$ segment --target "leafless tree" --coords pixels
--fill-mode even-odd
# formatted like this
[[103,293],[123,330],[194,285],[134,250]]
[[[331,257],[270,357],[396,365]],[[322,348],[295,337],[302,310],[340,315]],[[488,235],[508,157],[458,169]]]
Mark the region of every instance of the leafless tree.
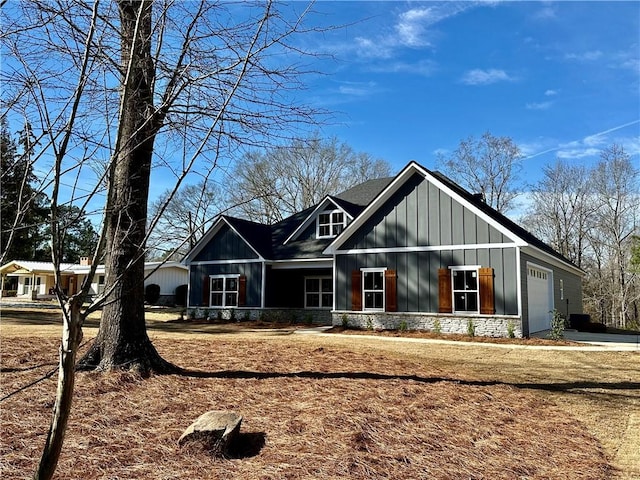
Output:
[[286,144],[271,148],[266,151],[250,151],[236,164],[228,181],[230,203],[235,204],[240,215],[248,219],[264,223],[275,223],[295,213],[319,203],[326,195],[338,193],[366,180],[390,176],[390,165],[385,161],[373,158],[370,154],[355,151],[348,145],[335,138],[323,139],[317,133],[307,138],[300,138]]
[[639,233],[640,211],[640,190],[638,169],[634,167],[630,157],[620,145],[612,145],[601,152],[600,162],[591,168],[562,161],[544,169],[544,177],[533,189],[531,206],[524,220],[528,228],[572,261],[586,272],[583,284],[584,309],[596,320],[606,324],[625,327],[638,322],[638,302],[640,298],[640,278],[637,271],[633,266],[633,238]]
[[[306,54],[293,43],[297,35],[308,32],[303,22],[310,10],[302,5],[282,13],[272,2],[236,3],[205,1],[194,2],[113,0],[108,2],[77,0],[36,0],[4,4],[2,11],[3,88],[2,115],[30,118],[41,140],[34,155],[51,198],[51,239],[57,286],[61,285],[60,261],[62,237],[58,222],[61,204],[102,215],[100,240],[94,252],[91,271],[77,292],[56,291],[64,315],[58,391],[50,430],[35,479],[51,478],[56,466],[71,405],[77,349],[82,337],[82,324],[89,313],[103,306],[99,333],[82,364],[97,369],[123,368],[147,371],[171,372],[177,369],[159,356],[145,332],[143,300],[144,261],[148,236],[156,222],[147,227],[147,204],[152,171],[159,171],[175,180],[167,204],[192,170],[211,172],[220,155],[231,155],[240,145],[263,146],[290,136],[292,127],[315,122],[317,111],[292,101],[286,92],[301,88],[305,72],[300,60]],[[105,290],[86,307],[91,282],[103,253],[107,272]],[[95,176],[88,164],[96,160],[105,167]]]
[[[638,278],[631,265],[633,236],[640,233],[640,172],[633,165],[630,157],[620,145],[614,144],[601,152],[600,160],[594,170],[592,178],[597,209],[594,217],[596,224],[590,239],[594,254],[594,268],[592,272],[592,287],[605,304],[601,310],[601,315],[610,322],[626,328],[628,321],[637,319],[630,317],[631,312],[637,310],[632,307],[637,300]],[[608,315],[604,309],[609,309]]]
[[[148,259],[153,260],[181,260],[203,235],[219,214],[225,211],[227,207],[219,186],[212,181],[202,181],[198,183],[186,185],[178,191],[167,204],[166,197],[171,195],[172,191],[167,191],[151,204],[149,218],[153,221],[156,217],[160,217],[148,240]],[[166,203],[166,208],[161,216],[157,215]]]
[[578,266],[582,266],[584,256],[589,246],[589,235],[593,225],[593,215],[596,209],[592,191],[592,184],[589,171],[584,165],[573,165],[559,159],[554,165],[543,167],[543,178],[533,187],[531,195],[531,204],[528,214],[524,217],[523,222],[532,232]]
[[490,132],[486,132],[478,139],[472,136],[460,142],[458,148],[449,156],[439,155],[438,162],[449,176],[456,182],[473,193],[482,193],[488,205],[504,214],[515,207],[515,200],[519,194],[518,187],[520,166],[519,162],[523,155],[518,147],[510,137],[494,137]]

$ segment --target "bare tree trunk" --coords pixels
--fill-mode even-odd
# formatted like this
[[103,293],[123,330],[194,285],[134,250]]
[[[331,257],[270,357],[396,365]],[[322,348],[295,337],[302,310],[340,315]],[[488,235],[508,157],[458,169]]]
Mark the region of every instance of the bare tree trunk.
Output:
[[141,2],[123,0],[118,2],[121,21],[121,65],[125,74],[118,137],[121,143],[110,171],[110,186],[106,220],[106,268],[105,291],[109,292],[102,314],[99,333],[93,345],[80,363],[80,368],[96,368],[100,370],[119,368],[134,369],[146,374],[152,371],[163,373],[175,372],[177,368],[161,358],[146,333],[144,305],[144,270],[147,205],[154,141],[157,130],[153,100],[154,67],[151,55],[152,2],[148,0]]
[[63,445],[66,428],[70,414],[75,381],[75,372],[76,354],[82,339],[82,324],[85,316],[81,313],[81,303],[73,296],[63,307],[63,332],[60,353],[57,394],[46,442],[34,479],[39,480],[47,480],[53,477]]

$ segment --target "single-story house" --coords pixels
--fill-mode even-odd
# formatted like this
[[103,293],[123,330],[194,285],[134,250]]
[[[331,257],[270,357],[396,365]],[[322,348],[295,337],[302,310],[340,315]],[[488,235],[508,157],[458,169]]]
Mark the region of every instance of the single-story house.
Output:
[[443,175],[411,161],[396,177],[368,181],[335,196],[328,196],[317,205],[273,225],[266,225],[221,215],[183,261],[189,268],[188,310],[196,315],[255,318],[261,315],[288,315],[294,319],[373,328],[416,328],[465,333],[472,327],[477,335],[504,336],[512,332],[519,337],[550,328],[553,310],[565,315],[582,312],[582,270],[534,236],[486,204],[480,196],[470,193]]
[[[12,284],[11,294],[18,298],[41,299],[54,298],[55,277],[53,264],[49,262],[42,262],[15,260],[0,267],[2,296],[9,296],[7,285]],[[159,304],[172,304],[175,300],[175,291],[178,286],[188,284],[188,268],[180,262],[145,262],[145,287],[150,284],[156,284],[161,286]],[[78,291],[91,267],[90,259],[83,256],[78,264],[61,264],[61,286],[64,292],[71,295]],[[105,281],[105,265],[97,265],[95,275],[90,290],[91,296],[103,293]]]

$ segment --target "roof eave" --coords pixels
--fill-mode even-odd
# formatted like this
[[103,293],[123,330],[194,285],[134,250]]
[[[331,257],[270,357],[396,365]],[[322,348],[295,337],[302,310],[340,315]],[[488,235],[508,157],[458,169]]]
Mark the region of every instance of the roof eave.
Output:
[[561,267],[574,273],[582,278],[586,276],[586,272],[580,268],[562,259],[531,244],[527,244],[521,249],[526,253],[530,254],[533,258],[538,258],[550,264]]

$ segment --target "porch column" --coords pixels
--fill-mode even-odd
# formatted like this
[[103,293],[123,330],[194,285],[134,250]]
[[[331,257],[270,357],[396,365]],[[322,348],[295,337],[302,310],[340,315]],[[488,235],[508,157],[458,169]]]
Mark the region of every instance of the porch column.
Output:
[[33,300],[37,300],[37,297],[38,293],[36,289],[36,286],[35,281],[36,277],[35,273],[32,274],[31,283],[31,299]]
[[261,294],[261,308],[264,309],[265,307],[266,284],[266,262],[262,261],[262,273]]

